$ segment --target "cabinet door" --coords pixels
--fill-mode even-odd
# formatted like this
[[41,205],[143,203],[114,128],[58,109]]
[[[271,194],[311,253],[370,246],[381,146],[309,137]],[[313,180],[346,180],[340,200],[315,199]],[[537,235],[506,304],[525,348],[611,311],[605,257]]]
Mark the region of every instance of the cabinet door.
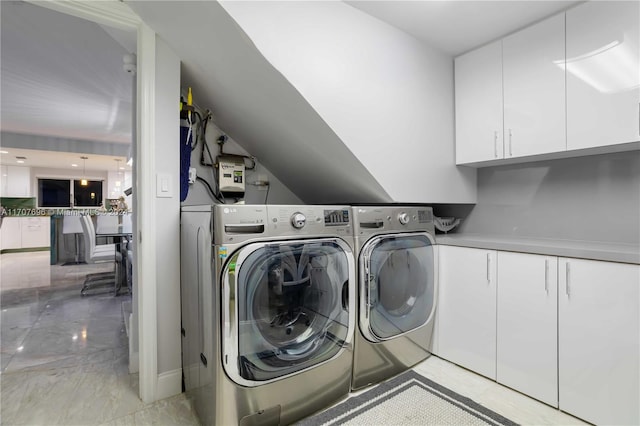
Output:
[[557,258],[553,257],[519,253],[498,252],[497,313],[497,381],[555,407],[558,403],[557,382]]
[[614,1],[608,2],[590,1],[566,12],[567,40],[567,149],[576,149],[639,141],[640,75],[639,45],[640,33],[640,4],[636,1]]
[[439,304],[437,308],[438,316],[438,350],[441,357],[493,379],[496,377],[496,251],[458,247],[440,246],[439,259]]
[[21,219],[21,230],[22,248],[50,247],[50,221],[49,217],[25,217]]
[[566,150],[565,117],[565,80],[564,61],[565,57],[564,14],[562,13],[516,33],[503,39],[504,109],[505,158],[525,156]]
[[559,264],[559,405],[561,409],[595,424],[640,424],[640,265],[560,258]]
[[455,102],[456,124],[456,163],[461,164],[503,158],[503,115],[502,92],[502,42],[498,41],[463,55],[455,59]]
[[17,217],[5,217],[0,228],[0,246],[2,250],[13,249],[18,249],[22,247],[21,236],[21,218]]
[[2,179],[7,179],[6,192],[6,197],[31,197],[31,188],[30,169],[29,167],[11,166],[7,166],[7,176]]

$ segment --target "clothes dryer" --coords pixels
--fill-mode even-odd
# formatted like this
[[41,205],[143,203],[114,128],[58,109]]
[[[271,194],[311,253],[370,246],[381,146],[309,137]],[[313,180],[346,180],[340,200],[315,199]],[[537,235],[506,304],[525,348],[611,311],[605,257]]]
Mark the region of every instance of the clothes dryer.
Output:
[[182,280],[183,364],[185,387],[203,424],[227,425],[288,424],[328,406],[349,394],[353,355],[352,344],[355,328],[356,284],[351,207],[336,206],[216,205],[182,208]]
[[428,207],[410,206],[353,206],[353,217],[358,269],[358,330],[355,337],[352,389],[356,389],[385,380],[406,370],[430,356],[436,304],[437,270],[432,209]]

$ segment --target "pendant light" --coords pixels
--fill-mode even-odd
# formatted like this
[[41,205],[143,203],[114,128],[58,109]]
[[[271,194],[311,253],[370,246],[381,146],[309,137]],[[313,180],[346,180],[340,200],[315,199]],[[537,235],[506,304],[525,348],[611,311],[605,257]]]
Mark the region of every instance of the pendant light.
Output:
[[83,186],[87,186],[88,184],[88,182],[86,178],[86,160],[89,158],[85,156],[83,156],[79,157],[83,160],[83,177],[80,182],[80,185]]

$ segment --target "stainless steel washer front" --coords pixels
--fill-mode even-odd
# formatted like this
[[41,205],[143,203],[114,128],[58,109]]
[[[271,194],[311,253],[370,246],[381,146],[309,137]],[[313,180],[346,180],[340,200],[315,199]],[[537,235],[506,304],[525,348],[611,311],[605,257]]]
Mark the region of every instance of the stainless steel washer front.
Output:
[[348,394],[350,390],[357,303],[356,275],[351,208],[340,206],[217,205],[186,207],[182,210],[182,249],[181,279],[183,339],[183,366],[187,394],[192,400],[202,423],[219,425],[289,424],[331,405]]

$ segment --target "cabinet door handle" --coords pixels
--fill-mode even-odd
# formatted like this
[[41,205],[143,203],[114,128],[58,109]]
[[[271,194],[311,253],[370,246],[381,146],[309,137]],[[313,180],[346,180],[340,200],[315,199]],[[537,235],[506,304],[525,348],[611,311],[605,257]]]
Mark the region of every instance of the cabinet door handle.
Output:
[[509,129],[509,155],[512,156],[512,129]]
[[570,264],[568,261],[566,264],[566,271],[565,269],[566,275],[566,296],[569,297],[570,295]]
[[487,282],[490,283],[490,253],[487,253]]
[[549,260],[547,259],[545,259],[545,291],[548,295],[548,280],[549,264]]
[[494,134],[494,157],[497,158],[498,158],[498,151],[497,147],[498,137],[498,131],[495,131]]

